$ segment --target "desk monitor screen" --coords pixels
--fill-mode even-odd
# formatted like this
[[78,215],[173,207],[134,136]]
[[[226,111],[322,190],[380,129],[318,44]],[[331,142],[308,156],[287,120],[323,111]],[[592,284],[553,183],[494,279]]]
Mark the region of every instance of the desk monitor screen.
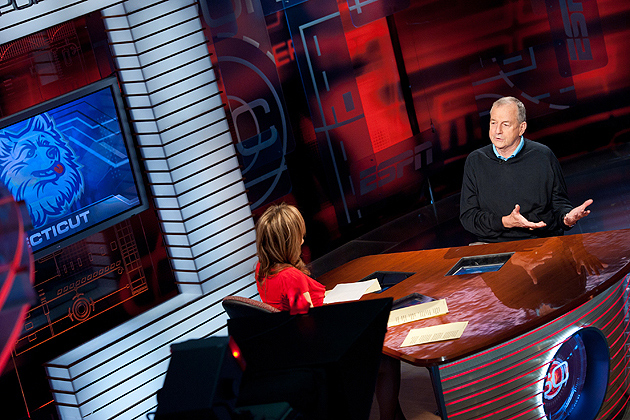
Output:
[[466,257],[461,258],[446,274],[446,276],[456,275],[475,274],[498,271],[510,258],[514,254],[513,253],[505,253]]
[[414,272],[407,272],[385,271],[377,271],[363,278],[358,281],[365,281],[375,279],[377,279],[381,288],[381,292],[392,286],[393,286],[415,274]]

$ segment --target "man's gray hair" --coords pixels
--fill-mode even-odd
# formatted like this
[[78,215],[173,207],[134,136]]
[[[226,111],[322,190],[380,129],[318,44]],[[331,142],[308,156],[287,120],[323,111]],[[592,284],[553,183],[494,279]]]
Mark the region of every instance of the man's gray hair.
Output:
[[526,110],[524,104],[520,100],[516,98],[511,96],[506,96],[508,97],[503,97],[495,101],[492,106],[491,113],[495,106],[500,106],[508,104],[516,104],[518,112],[517,116],[519,124],[526,121]]

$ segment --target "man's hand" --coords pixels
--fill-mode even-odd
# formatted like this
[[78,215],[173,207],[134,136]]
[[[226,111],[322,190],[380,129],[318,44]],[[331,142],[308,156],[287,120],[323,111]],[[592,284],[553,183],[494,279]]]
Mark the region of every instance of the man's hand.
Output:
[[586,210],[586,207],[593,203],[593,199],[588,199],[581,205],[573,209],[565,216],[563,220],[565,224],[570,227],[574,225],[581,219],[589,214],[590,214],[590,210]]
[[547,225],[542,221],[535,223],[527,220],[524,216],[520,214],[520,205],[516,204],[512,212],[508,215],[502,217],[502,222],[505,228],[513,228],[517,227],[524,228],[528,228],[531,230],[544,227]]

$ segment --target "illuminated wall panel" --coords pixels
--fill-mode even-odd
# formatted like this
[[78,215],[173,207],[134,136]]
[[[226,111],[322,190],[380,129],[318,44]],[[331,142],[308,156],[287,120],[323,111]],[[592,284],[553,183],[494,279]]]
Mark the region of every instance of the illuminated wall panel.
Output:
[[[119,36],[123,46],[119,64],[125,90],[127,85],[133,86],[133,96],[128,97],[133,120],[143,155],[152,161],[162,158],[170,170],[158,169],[156,173],[149,170],[148,175],[154,194],[169,199],[165,207],[158,207],[158,213],[167,237],[171,232],[178,233],[195,231],[212,219],[203,213],[212,208],[214,204],[228,202],[228,206],[241,207],[247,201],[237,161],[234,157],[234,148],[225,146],[231,143],[222,103],[218,95],[214,77],[196,9],[191,3],[176,3],[168,13],[163,5],[154,5],[129,14],[128,22],[121,22],[119,17],[112,18],[112,24],[105,20],[111,35],[114,54],[118,57]],[[183,276],[186,283],[192,282],[190,270],[207,265],[207,261],[200,262],[172,259],[178,279]],[[176,49],[164,40],[186,38],[188,47]],[[138,67],[142,69],[143,80],[132,80]],[[128,46],[133,39],[137,55],[131,56]],[[146,94],[142,96],[137,87],[143,83],[146,87]],[[144,139],[145,132],[150,137],[145,148]],[[190,159],[193,153],[204,159]],[[161,145],[156,144],[156,134],[160,137]],[[246,230],[254,224],[250,220]],[[199,283],[204,281],[204,277],[198,277]],[[178,206],[171,205],[177,199]],[[231,187],[221,189],[218,185]],[[124,8],[130,9],[128,2]],[[187,80],[193,76],[195,81]]]
[[156,392],[161,388],[168,364],[170,343],[217,334],[225,334],[226,317],[220,302],[223,296],[235,294],[251,297],[257,295],[252,274],[255,262],[255,241],[253,222],[227,122],[195,4],[188,0],[164,2],[128,1],[102,11],[136,137],[138,142],[174,272],[181,295],[49,362],[46,367],[61,418],[122,419],[143,418],[157,407]]
[[183,148],[179,141],[165,146],[165,151],[169,152],[173,148],[173,152],[168,160],[169,165],[171,165],[172,171],[176,173],[181,170],[185,170],[186,165],[193,160],[199,161],[202,165],[206,164],[209,166],[233,155],[229,147],[232,143],[227,143],[219,145],[214,145],[212,149],[208,150],[207,146],[203,145],[196,145],[192,147]]
[[[204,226],[189,235],[190,243],[184,243],[182,239],[182,235],[170,235],[169,242],[170,248],[173,253],[178,252],[187,252],[175,248],[179,247],[183,248],[184,247],[188,248],[188,253],[183,255],[192,255],[192,253],[199,254],[205,252],[208,248],[203,243],[206,238],[215,234],[227,226],[238,225],[245,219],[243,218],[234,219],[231,217],[226,217],[224,221],[222,218],[220,222],[210,223],[206,226]],[[242,209],[237,212],[238,215],[246,212],[246,209]],[[218,225],[215,228],[214,224]]]

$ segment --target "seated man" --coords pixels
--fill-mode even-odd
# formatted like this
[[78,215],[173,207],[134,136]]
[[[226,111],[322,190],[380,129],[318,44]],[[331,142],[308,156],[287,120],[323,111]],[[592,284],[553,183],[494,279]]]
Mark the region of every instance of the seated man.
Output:
[[551,150],[547,146],[522,137],[527,126],[525,107],[521,101],[513,97],[503,97],[495,102],[491,108],[489,136],[492,143],[473,152],[466,158],[460,202],[460,220],[464,228],[475,235],[482,242],[498,242],[561,235],[590,213],[586,208],[592,203],[591,198],[575,209],[568,198],[565,181],[559,162]]

